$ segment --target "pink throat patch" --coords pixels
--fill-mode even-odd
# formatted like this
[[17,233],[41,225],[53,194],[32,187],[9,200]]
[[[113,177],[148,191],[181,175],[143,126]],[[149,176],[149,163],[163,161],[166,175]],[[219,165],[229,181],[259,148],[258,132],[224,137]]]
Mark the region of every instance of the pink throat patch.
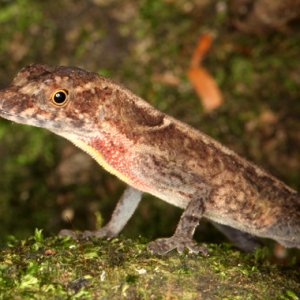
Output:
[[133,170],[135,166],[136,161],[132,152],[125,148],[124,144],[114,142],[113,140],[108,138],[104,139],[98,138],[94,138],[87,141],[87,144],[97,151],[103,158],[108,165],[109,165],[119,173],[128,179],[129,183],[133,186],[138,189],[144,190],[144,191],[148,190],[148,186],[135,176]]

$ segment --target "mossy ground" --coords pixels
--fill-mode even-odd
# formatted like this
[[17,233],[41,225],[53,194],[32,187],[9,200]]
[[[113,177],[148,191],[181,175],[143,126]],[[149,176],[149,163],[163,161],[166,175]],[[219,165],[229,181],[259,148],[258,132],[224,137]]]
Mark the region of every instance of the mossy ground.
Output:
[[[293,187],[300,190],[300,105],[299,96],[300,74],[300,38],[298,24],[285,32],[273,32],[266,36],[249,35],[234,29],[228,1],[150,0],[133,1],[101,0],[78,1],[72,0],[54,1],[21,0],[9,1],[0,0],[0,87],[6,86],[20,68],[29,63],[75,65],[109,76],[126,86],[161,110],[206,132],[247,158],[261,165]],[[44,238],[39,249],[34,238],[24,241],[36,228],[43,228],[45,236],[54,236],[61,228],[94,229],[107,220],[124,186],[115,178],[103,172],[97,165],[67,142],[44,130],[14,124],[0,119],[0,231],[2,280],[0,284],[4,298],[32,296],[39,290],[38,299],[46,295],[81,298],[97,295],[134,298],[149,297],[153,294],[163,298],[195,298],[197,291],[207,298],[247,299],[247,294],[254,299],[297,299],[299,276],[297,264],[287,268],[274,266],[267,261],[257,263],[254,256],[247,256],[222,246],[211,246],[212,255],[208,258],[171,255],[163,260],[150,256],[136,240],[116,240],[112,242],[80,243]],[[224,104],[212,113],[205,115],[200,102],[187,79],[186,74],[192,53],[200,34],[208,31],[215,35],[215,43],[203,62],[219,84],[225,99]],[[172,234],[181,211],[147,195],[135,215],[123,232],[126,237],[135,238],[140,235],[148,239]],[[201,241],[220,243],[225,240],[209,225],[202,223],[199,232]],[[12,247],[6,247],[12,233],[19,241]],[[111,265],[110,255],[121,261],[119,268]],[[84,253],[90,250],[96,257],[85,258]],[[44,255],[47,249],[55,249],[55,255]],[[134,268],[147,270],[147,274],[140,274]],[[110,280],[101,281],[101,274],[105,274]],[[79,285],[86,286],[83,290],[75,291]],[[146,289],[139,290],[145,283]],[[217,265],[214,270],[214,258]]]
[[280,267],[270,263],[264,253],[265,249],[252,254],[246,255],[225,245],[208,245],[210,255],[206,257],[195,255],[172,253],[163,258],[148,253],[144,241],[119,238],[109,241],[77,241],[67,238],[50,238],[44,239],[41,232],[37,230],[34,236],[22,241],[11,241],[11,245],[2,251],[0,262],[0,299],[70,299],[135,299],[277,299],[294,300],[299,299],[300,285],[299,281],[300,271],[293,266]]

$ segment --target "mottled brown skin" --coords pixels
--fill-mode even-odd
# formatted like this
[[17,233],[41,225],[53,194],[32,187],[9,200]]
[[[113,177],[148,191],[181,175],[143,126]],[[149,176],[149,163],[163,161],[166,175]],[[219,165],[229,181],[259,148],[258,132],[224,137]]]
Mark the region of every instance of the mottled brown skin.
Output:
[[[160,112],[126,89],[98,75],[77,68],[63,67],[51,67],[43,65],[31,65],[21,70],[8,88],[0,92],[0,116],[19,123],[43,127],[70,140],[91,155],[108,170],[133,187],[131,191],[136,197],[136,206],[139,202],[141,191],[150,193],[169,203],[185,209],[174,235],[168,239],[161,239],[150,243],[150,250],[159,253],[165,253],[175,248],[181,251],[186,247],[193,252],[205,251],[192,241],[194,231],[202,217],[256,236],[274,239],[286,247],[300,247],[300,197],[298,193],[253,164],[243,159],[235,153],[204,134],[179,121]],[[52,94],[61,88],[69,92],[66,104],[60,107],[56,106],[51,99]],[[104,234],[98,232],[97,236],[114,236],[118,230],[110,234],[107,229]],[[86,149],[84,144],[95,152]]]

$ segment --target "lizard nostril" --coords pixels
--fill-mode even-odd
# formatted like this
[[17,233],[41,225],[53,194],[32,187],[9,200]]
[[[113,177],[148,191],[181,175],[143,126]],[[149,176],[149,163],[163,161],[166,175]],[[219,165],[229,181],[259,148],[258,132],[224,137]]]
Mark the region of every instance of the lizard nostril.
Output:
[[68,101],[68,91],[63,89],[55,91],[52,95],[51,98],[52,103],[56,106],[60,106],[59,107],[66,105],[66,104]]

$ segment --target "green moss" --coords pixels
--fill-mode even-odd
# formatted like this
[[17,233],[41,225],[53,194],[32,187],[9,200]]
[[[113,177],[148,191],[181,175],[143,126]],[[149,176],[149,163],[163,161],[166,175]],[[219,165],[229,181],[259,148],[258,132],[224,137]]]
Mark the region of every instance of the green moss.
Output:
[[257,261],[257,256],[243,254],[226,246],[209,245],[209,257],[194,255],[172,253],[164,257],[160,257],[150,254],[143,243],[137,240],[117,239],[110,241],[101,240],[85,241],[76,241],[66,238],[43,238],[41,231],[36,230],[35,235],[29,239],[18,241],[3,250],[0,262],[0,292],[4,299],[11,297],[26,299],[51,299],[58,298],[65,299],[69,297],[81,299],[117,298],[132,299],[150,299],[154,297],[158,299],[194,299],[199,297],[221,299],[299,299],[300,285],[297,279],[300,274],[295,268],[282,267],[270,264],[267,260]]

